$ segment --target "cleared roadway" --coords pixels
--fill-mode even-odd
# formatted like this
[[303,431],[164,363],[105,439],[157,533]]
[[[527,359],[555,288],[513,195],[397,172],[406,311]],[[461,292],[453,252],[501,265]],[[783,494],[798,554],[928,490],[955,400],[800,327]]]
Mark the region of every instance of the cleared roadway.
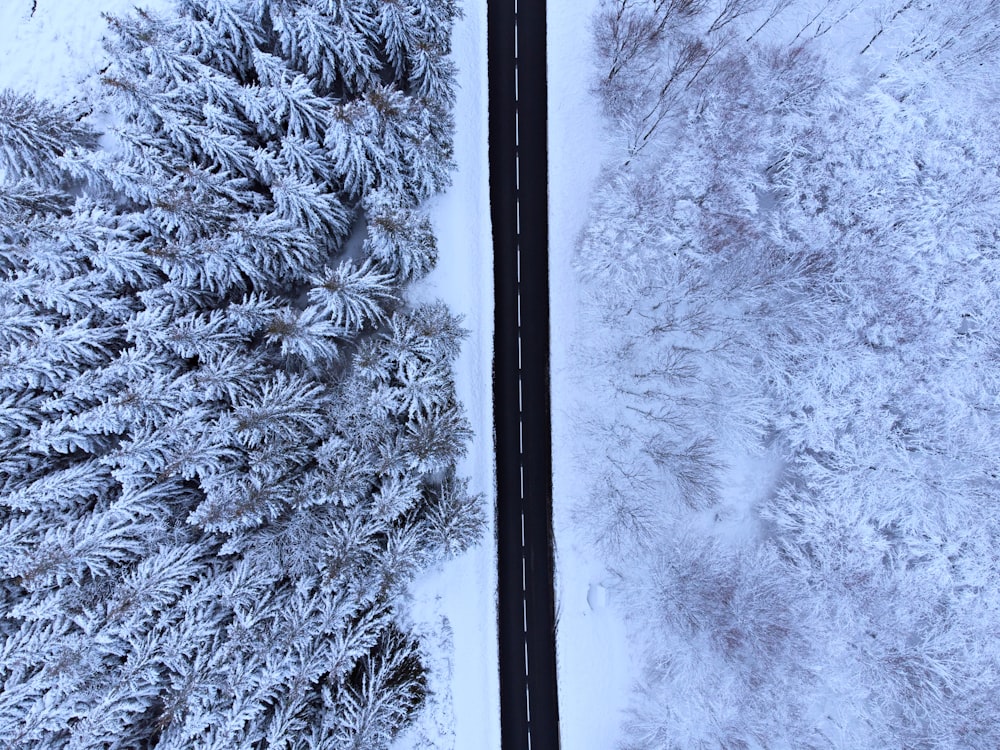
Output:
[[496,307],[494,377],[495,431],[497,462],[498,617],[501,705],[501,738],[503,750],[558,750],[559,744],[551,526],[551,445],[549,367],[546,26],[544,0],[488,0],[489,141],[491,214],[494,237]]

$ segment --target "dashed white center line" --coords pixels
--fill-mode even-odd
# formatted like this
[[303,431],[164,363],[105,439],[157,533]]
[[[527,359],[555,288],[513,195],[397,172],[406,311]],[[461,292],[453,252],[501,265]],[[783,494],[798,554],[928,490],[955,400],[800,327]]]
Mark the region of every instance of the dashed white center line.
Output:
[[514,56],[515,134],[515,172],[516,246],[517,286],[518,363],[519,450],[521,454],[520,482],[521,486],[520,497],[522,503],[521,522],[522,566],[522,601],[524,636],[525,694],[528,724],[527,731],[527,741],[529,750],[531,746],[530,692],[528,684],[529,667],[528,644],[527,595],[527,563],[525,529],[525,520],[523,505],[525,500],[523,458],[524,453],[523,432],[522,367],[521,337],[520,333],[522,325],[520,291],[521,276],[520,259],[520,167],[519,144],[519,94],[517,4],[515,0]]

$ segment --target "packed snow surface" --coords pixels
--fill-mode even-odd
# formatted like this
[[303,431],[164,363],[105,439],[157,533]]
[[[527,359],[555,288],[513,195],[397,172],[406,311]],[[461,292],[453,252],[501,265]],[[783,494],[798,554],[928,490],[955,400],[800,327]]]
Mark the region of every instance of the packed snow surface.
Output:
[[493,283],[488,174],[486,35],[486,3],[466,2],[453,36],[453,56],[459,69],[456,114],[455,156],[457,164],[451,189],[431,201],[430,211],[439,247],[438,267],[412,292],[415,299],[444,299],[452,311],[462,315],[469,335],[456,366],[456,388],[476,436],[465,460],[459,467],[460,474],[470,477],[470,490],[484,495],[488,525],[482,542],[461,557],[420,578],[412,588],[412,616],[424,632],[441,643],[441,663],[432,665],[442,679],[431,683],[433,694],[427,715],[397,745],[397,750],[431,746],[440,750],[491,749],[500,747],[499,696],[496,620],[496,564],[493,516],[495,493],[492,396]]
[[579,236],[587,220],[591,193],[598,180],[608,143],[597,99],[590,92],[595,67],[591,41],[592,17],[598,5],[597,0],[548,0],[548,30],[550,270],[553,479],[553,518],[556,549],[557,645],[561,739],[563,747],[574,750],[595,750],[615,747],[623,711],[628,701],[632,668],[622,613],[605,597],[611,574],[589,545],[573,533],[578,524],[571,511],[587,488],[580,467],[588,463],[574,451],[580,426],[579,415],[587,410],[588,395],[571,344],[577,338],[580,307],[578,284],[572,261]]

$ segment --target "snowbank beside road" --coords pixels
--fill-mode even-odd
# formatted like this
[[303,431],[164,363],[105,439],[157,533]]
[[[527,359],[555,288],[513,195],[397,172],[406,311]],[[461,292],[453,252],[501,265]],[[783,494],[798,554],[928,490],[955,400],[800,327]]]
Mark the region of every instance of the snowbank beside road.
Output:
[[623,711],[628,702],[632,669],[622,613],[605,600],[606,585],[612,576],[589,544],[576,536],[572,511],[589,488],[579,467],[588,463],[574,452],[579,443],[580,415],[587,410],[588,397],[571,344],[586,333],[580,329],[579,281],[572,264],[578,238],[588,218],[591,196],[611,140],[606,136],[598,100],[590,92],[594,71],[591,24],[598,0],[548,0],[549,167],[550,171],[550,278],[553,477],[553,517],[556,552],[557,621],[557,649],[562,747],[574,750],[605,750],[616,745]]
[[481,544],[418,580],[412,588],[411,615],[430,642],[441,646],[432,680],[429,709],[414,728],[398,742],[396,750],[425,747],[429,744],[437,750],[500,749],[496,614],[496,553],[493,518],[495,495],[492,394],[493,290],[492,239],[489,208],[486,43],[486,3],[463,3],[464,16],[457,21],[453,37],[453,57],[459,69],[455,147],[456,170],[451,189],[431,200],[430,211],[439,249],[438,267],[410,295],[419,299],[443,299],[452,311],[460,314],[469,333],[456,366],[457,391],[475,436],[459,473],[470,478],[470,490],[483,495],[488,525]]

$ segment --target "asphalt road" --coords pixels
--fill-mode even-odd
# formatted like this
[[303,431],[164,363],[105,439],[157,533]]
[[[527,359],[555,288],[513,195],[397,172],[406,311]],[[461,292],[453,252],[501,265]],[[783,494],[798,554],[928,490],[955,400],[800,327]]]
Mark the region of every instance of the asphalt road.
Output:
[[544,0],[488,0],[489,145],[491,214],[494,237],[496,303],[494,377],[495,431],[497,462],[498,617],[501,705],[502,750],[556,750],[559,746],[551,522],[551,443],[549,368],[546,29]]

